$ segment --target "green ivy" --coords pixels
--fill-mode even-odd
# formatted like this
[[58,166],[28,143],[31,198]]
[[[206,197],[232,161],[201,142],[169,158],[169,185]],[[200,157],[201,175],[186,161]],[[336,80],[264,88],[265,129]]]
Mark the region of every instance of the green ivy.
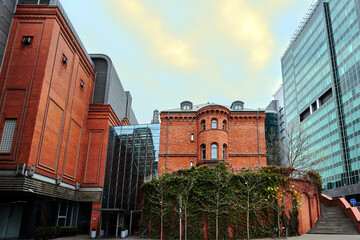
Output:
[[[142,189],[144,197],[143,214],[143,221],[140,226],[148,227],[150,222],[149,238],[160,238],[161,209],[164,214],[163,218],[164,222],[163,231],[166,239],[179,239],[179,195],[182,194],[183,202],[182,211],[183,215],[182,222],[183,226],[182,239],[185,239],[185,230],[187,239],[204,239],[204,220],[206,220],[206,234],[209,240],[216,239],[230,239],[229,226],[234,239],[241,239],[248,238],[248,232],[250,238],[256,238],[273,237],[278,217],[283,225],[291,227],[290,234],[297,235],[298,223],[297,219],[298,213],[296,205],[290,212],[290,219],[288,220],[283,206],[280,208],[274,191],[284,185],[293,169],[275,168],[265,168],[258,172],[250,171],[235,174],[228,172],[225,164],[221,163],[214,168],[204,167],[180,170],[171,174],[166,173],[160,179],[153,179],[143,184]],[[185,229],[185,219],[187,223],[187,229]]]

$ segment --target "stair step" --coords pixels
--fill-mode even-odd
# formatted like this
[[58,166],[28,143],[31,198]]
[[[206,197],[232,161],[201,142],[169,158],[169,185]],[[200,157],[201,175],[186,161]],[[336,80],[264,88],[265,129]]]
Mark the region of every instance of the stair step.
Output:
[[340,208],[334,207],[327,207],[321,203],[322,218],[317,221],[314,227],[307,234],[342,234],[355,235],[359,235],[359,234],[352,220],[348,218],[344,212]]

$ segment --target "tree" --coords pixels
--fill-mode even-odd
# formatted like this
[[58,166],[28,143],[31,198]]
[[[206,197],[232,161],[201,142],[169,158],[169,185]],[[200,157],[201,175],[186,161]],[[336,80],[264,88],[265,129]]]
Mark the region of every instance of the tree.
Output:
[[232,174],[229,173],[224,163],[219,163],[215,168],[209,169],[209,173],[207,176],[206,183],[209,187],[208,191],[205,196],[206,200],[205,199],[206,206],[204,206],[204,211],[215,215],[215,239],[218,240],[219,238],[219,220],[221,216],[228,215],[234,200],[233,196],[234,188],[230,183],[232,179]]
[[186,175],[184,174],[181,182],[182,187],[181,191],[182,197],[182,208],[183,212],[184,228],[184,240],[188,240],[188,221],[189,217],[192,217],[196,215],[191,213],[191,209],[197,205],[196,196],[196,195],[193,190],[195,182],[195,178],[194,171],[189,171]]
[[165,173],[161,178],[157,179],[158,178],[154,178],[147,184],[143,184],[147,188],[151,188],[151,191],[145,189],[143,190],[151,194],[146,195],[146,201],[151,204],[154,209],[153,213],[157,214],[160,219],[160,239],[162,240],[163,238],[164,221],[164,217],[167,212],[168,211],[172,209],[173,203],[169,201],[167,201],[167,196],[169,193],[169,187],[171,186],[171,182],[168,178],[168,174]]
[[312,170],[319,164],[323,161],[323,156],[320,149],[316,151],[311,148],[311,143],[310,138],[304,129],[302,124],[296,125],[293,123],[287,125],[285,132],[286,136],[281,145],[281,153],[285,160],[287,165],[296,169],[307,170]]
[[263,194],[265,189],[264,180],[262,177],[262,175],[256,172],[244,172],[244,173],[236,175],[237,180],[236,185],[238,189],[236,193],[236,196],[234,204],[237,208],[241,209],[245,212],[246,216],[246,229],[247,239],[250,239],[250,213],[254,213],[257,217],[259,212],[262,212],[263,207],[268,203],[264,200],[270,197],[268,193],[265,197]]
[[267,165],[271,165],[278,166],[282,163],[280,161],[281,159],[281,142],[278,138],[278,136],[276,132],[272,129],[271,128],[269,132],[266,136],[266,140],[267,160]]

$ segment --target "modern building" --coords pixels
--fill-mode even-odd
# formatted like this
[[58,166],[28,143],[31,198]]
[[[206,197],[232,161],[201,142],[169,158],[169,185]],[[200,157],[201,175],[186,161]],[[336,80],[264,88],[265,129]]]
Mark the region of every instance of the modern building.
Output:
[[160,132],[160,124],[146,124],[142,125],[119,126],[110,128],[108,150],[106,165],[105,179],[102,198],[100,228],[104,230],[104,236],[109,236],[113,235],[118,236],[120,227],[128,227],[130,234],[134,234],[133,230],[137,229],[141,216],[141,210],[143,198],[141,187],[144,181],[148,181],[157,176]]
[[4,58],[5,51],[7,44],[12,23],[13,19],[13,15],[15,11],[18,0],[3,0],[1,1],[0,2],[0,70],[1,72],[2,65]]
[[275,107],[277,115],[277,121],[278,127],[277,125],[278,135],[278,139],[282,141],[286,138],[285,130],[286,122],[286,118],[284,106],[284,99],[283,86],[281,85],[278,89],[273,96],[273,100],[274,100],[276,105]]
[[266,165],[265,123],[265,114],[264,110],[257,110],[245,108],[243,101],[235,101],[229,106],[223,106],[218,104],[210,103],[195,105],[191,102],[185,101],[180,104],[180,108],[169,110],[161,111],[160,116],[161,121],[160,142],[159,165],[159,175],[165,172],[171,172],[181,169],[189,168],[192,166],[215,165],[219,162],[225,162],[231,169],[248,168],[254,168]]
[[291,39],[290,44],[281,59],[283,82],[284,100],[287,124],[295,124],[300,125],[309,138],[309,147],[306,153],[313,157],[314,161],[322,161],[316,167],[322,177],[324,192],[331,196],[344,196],[348,198],[353,195],[360,200],[359,170],[360,152],[360,47],[360,2],[356,0],[319,0],[312,5]]
[[276,100],[272,100],[265,110],[266,117],[265,120],[265,137],[266,141],[267,159],[267,165],[275,165],[279,166],[280,164],[279,140],[278,121],[278,117],[277,104]]
[[127,119],[130,124],[138,124],[136,117],[132,108],[132,99],[131,95],[129,91],[125,91],[121,83],[120,79],[112,62],[110,58],[103,54],[90,54],[90,56],[95,65],[96,78],[94,90],[93,95],[93,104],[100,104],[111,105],[115,113],[119,119]]
[[[63,8],[58,0],[21,0],[18,4],[10,25],[0,78],[0,238],[32,238],[36,226],[79,226],[82,233],[89,233],[90,226],[98,229],[100,212],[94,209],[101,208],[104,185],[109,130],[111,126],[127,125],[138,122],[131,108],[131,95],[123,89],[110,59],[103,55],[89,55],[81,42]],[[14,1],[7,0],[0,3],[1,17],[11,17],[11,9],[15,9]],[[6,24],[1,20],[0,27]],[[4,42],[5,36],[0,41]]]
[[285,160],[284,155],[280,149],[285,145],[283,144],[286,140],[286,133],[285,128],[286,124],[283,93],[283,86],[281,85],[273,96],[273,100],[270,103],[265,110],[266,115],[265,124],[265,130],[267,149],[267,158],[268,164],[273,164],[285,166],[287,164]]

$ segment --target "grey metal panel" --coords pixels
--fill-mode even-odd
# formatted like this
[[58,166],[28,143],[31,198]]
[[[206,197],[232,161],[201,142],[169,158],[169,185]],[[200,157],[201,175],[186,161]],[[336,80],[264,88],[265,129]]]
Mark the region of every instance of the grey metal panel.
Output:
[[337,188],[327,190],[323,190],[322,192],[327,195],[333,197],[344,197],[350,195],[358,194],[360,191],[360,184],[352,184],[354,185],[349,185]]
[[0,32],[1,30],[4,34],[8,35],[10,28],[10,23],[7,22],[3,19],[5,18],[0,17]]
[[131,107],[131,96],[130,92],[124,90],[119,77],[114,66],[113,65],[111,59],[107,56],[103,54],[89,54],[95,64],[95,69],[96,75],[95,86],[93,96],[93,103],[109,104],[112,108],[120,121],[124,118],[127,117],[131,123],[133,123],[130,118],[134,118],[137,124],[136,118],[134,113],[130,114],[132,110]]
[[106,100],[107,100],[106,104],[110,104],[117,116],[118,116],[119,120],[121,120],[125,117],[127,117],[126,113],[127,97],[126,93],[122,85],[119,77],[112,63],[109,67],[111,69],[111,73],[108,86],[107,87],[107,93]]
[[15,12],[16,4],[17,0],[4,0],[0,2],[0,71],[1,71],[3,60],[5,53],[8,38],[11,27],[13,16],[14,10]]
[[3,42],[0,42],[0,62],[1,64],[1,59],[2,59],[5,53],[5,44],[4,46]]
[[9,25],[10,25],[13,15],[13,10],[10,10],[0,4],[0,15],[2,19],[2,22],[0,24],[7,23]]
[[3,8],[4,6],[9,12],[13,13],[16,5],[17,0],[2,0],[0,3],[3,3],[1,4]]
[[36,194],[48,196],[63,199],[75,201],[87,201],[85,202],[94,201],[101,201],[101,191],[93,191],[85,192],[77,191],[59,186],[49,183],[41,181],[27,177],[21,176],[0,176],[0,196],[2,191],[13,191],[30,192]]
[[92,59],[95,65],[95,70],[96,74],[94,90],[93,97],[93,103],[100,103],[104,104],[105,100],[105,91],[107,78],[107,74],[108,64],[106,60],[101,58],[94,58]]
[[138,123],[137,119],[133,110],[131,109],[130,115],[130,119],[129,120],[132,125],[138,124]]

